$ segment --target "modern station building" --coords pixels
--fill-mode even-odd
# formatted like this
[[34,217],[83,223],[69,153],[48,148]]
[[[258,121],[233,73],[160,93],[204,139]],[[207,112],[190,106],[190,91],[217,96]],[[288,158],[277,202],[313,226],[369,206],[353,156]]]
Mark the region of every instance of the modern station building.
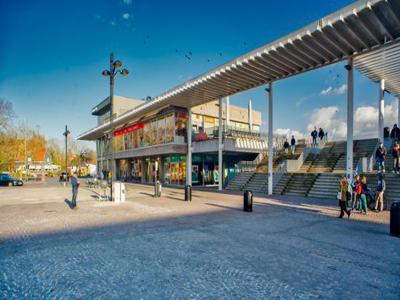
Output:
[[[190,109],[177,105],[169,105],[141,113],[136,113],[149,101],[114,96],[113,103],[114,120],[122,120],[113,128],[114,160],[115,179],[131,182],[152,183],[156,178],[166,185],[186,185],[188,141],[190,139],[192,151],[191,163],[192,185],[215,185],[219,184],[218,143],[218,137],[220,120],[219,111],[219,102],[215,101],[196,106]],[[241,162],[254,161],[261,153],[266,151],[265,139],[260,134],[261,112],[251,110],[251,100],[247,109],[232,105],[228,101],[223,103],[221,110],[222,128],[223,137],[222,141],[224,150],[222,166],[223,174],[223,185],[227,184],[232,176],[239,171]],[[92,115],[98,117],[97,127],[81,135],[80,139],[96,141],[97,157],[97,164],[100,175],[105,175],[110,169],[110,154],[109,135],[110,101],[108,97],[92,109]],[[192,136],[187,137],[190,131]]]
[[[239,168],[241,162],[255,159],[265,146],[262,137],[257,131],[261,122],[260,114],[255,112],[246,113],[238,108],[235,114],[228,104],[223,114],[223,100],[242,92],[259,87],[264,87],[268,101],[268,194],[272,194],[275,181],[282,174],[273,174],[274,149],[273,124],[275,98],[276,82],[333,64],[344,62],[343,74],[347,77],[346,103],[347,125],[347,136],[345,156],[346,174],[349,178],[354,175],[354,89],[354,69],[377,84],[378,128],[377,134],[380,141],[384,142],[385,95],[390,94],[397,99],[400,108],[400,4],[399,0],[359,0],[327,16],[321,18],[304,27],[249,52],[169,90],[149,101],[140,103],[130,109],[114,107],[117,112],[111,123],[106,119],[110,101],[106,100],[93,111],[99,118],[99,125],[77,137],[84,140],[97,140],[101,169],[107,170],[110,159],[107,142],[103,137],[110,134],[110,127],[117,128],[112,134],[115,138],[115,163],[117,167],[113,175],[149,182],[158,176],[164,183],[175,184],[191,183],[218,184],[219,189],[223,188],[223,181]],[[154,172],[156,164],[161,171]],[[396,113],[400,122],[400,109]]]

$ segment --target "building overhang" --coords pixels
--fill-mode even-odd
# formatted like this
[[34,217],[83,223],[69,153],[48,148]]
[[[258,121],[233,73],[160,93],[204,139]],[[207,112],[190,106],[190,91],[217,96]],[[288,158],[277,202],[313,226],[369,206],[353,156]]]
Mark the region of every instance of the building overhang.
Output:
[[[397,44],[400,39],[400,2],[395,0],[360,0],[336,12],[318,20],[296,31],[233,60],[182,84],[166,92],[137,108],[114,120],[114,125],[117,126],[126,122],[130,119],[166,105],[173,105],[185,107],[192,107],[235,94],[273,82],[284,79],[342,61],[352,57],[367,56]],[[110,124],[104,124],[80,135],[78,139],[91,140],[101,132],[110,127]],[[388,92],[398,95],[396,83],[392,77],[385,78]],[[373,80],[376,80],[372,72],[363,72]],[[378,65],[384,65],[384,61],[378,59]]]

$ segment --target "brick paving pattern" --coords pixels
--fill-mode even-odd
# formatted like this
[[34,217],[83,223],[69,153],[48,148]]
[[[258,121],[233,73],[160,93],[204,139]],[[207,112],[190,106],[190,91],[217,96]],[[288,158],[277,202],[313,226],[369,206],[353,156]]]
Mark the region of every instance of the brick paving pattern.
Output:
[[63,200],[70,197],[70,189],[49,184],[44,187],[40,185],[0,189],[0,299],[25,298],[39,298],[74,299],[78,298],[121,299],[219,299],[223,298],[236,299],[292,298],[299,299],[321,298],[336,299],[400,299],[400,239],[389,236],[388,212],[377,214],[372,212],[365,216],[357,214],[349,220],[336,218],[339,212],[335,201],[287,197],[255,198],[254,213],[242,213],[242,195],[194,191],[192,203],[184,202],[182,190],[164,189],[162,198],[152,198],[152,187],[133,185],[128,186],[128,202],[121,204],[98,201],[92,189],[80,188],[78,199],[79,210],[71,211]]

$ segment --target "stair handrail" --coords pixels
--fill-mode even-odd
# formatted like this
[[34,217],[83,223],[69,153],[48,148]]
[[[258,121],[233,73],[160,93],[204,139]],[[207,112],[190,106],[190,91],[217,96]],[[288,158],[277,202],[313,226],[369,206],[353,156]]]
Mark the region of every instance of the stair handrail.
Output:
[[[308,147],[305,147],[300,155],[297,159],[291,159],[285,160],[285,171],[288,172],[294,172],[300,169],[301,167],[304,163],[308,156],[312,151],[312,148]],[[288,169],[289,167],[290,164],[290,170]]]
[[287,165],[287,161],[285,160],[282,162],[281,162],[277,170],[273,175],[274,176],[273,185],[273,189],[274,189],[276,185],[280,180],[282,177],[285,172],[286,174]]

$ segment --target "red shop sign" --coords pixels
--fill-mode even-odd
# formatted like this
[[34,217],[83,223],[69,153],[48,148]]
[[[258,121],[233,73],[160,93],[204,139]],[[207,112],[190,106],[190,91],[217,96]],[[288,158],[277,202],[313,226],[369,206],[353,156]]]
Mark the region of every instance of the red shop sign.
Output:
[[113,132],[113,136],[118,136],[124,134],[140,129],[144,127],[144,123],[142,122],[135,124],[115,131]]

